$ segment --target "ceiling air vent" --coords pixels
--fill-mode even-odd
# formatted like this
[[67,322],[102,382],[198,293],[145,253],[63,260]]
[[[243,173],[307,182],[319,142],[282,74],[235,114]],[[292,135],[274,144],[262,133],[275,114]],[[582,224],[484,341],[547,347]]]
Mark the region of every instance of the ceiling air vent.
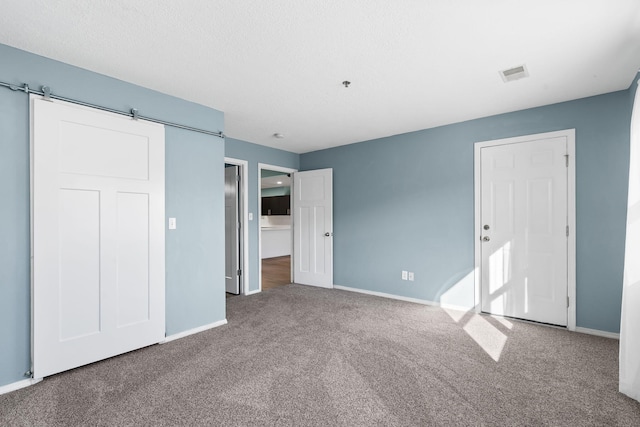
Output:
[[530,76],[529,75],[528,71],[525,65],[514,67],[506,70],[500,71],[500,75],[505,83],[523,78]]

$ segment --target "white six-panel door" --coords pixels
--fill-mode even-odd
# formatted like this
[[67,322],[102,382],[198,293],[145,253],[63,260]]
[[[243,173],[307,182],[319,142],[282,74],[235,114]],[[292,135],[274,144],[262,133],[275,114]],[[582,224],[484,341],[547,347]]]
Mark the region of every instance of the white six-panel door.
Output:
[[562,136],[486,147],[480,149],[481,185],[481,307],[484,312],[558,325],[567,326],[568,264],[568,245],[567,228],[568,222],[567,181],[567,138]]
[[309,171],[293,173],[294,181],[293,187],[294,195],[293,201],[294,219],[294,254],[293,258],[294,266],[294,283],[333,288],[333,226],[332,207],[333,203],[332,192],[332,169],[321,169]]
[[164,203],[164,126],[58,102],[54,103],[33,97],[32,101],[32,170],[33,338],[33,377],[40,378],[162,341],[165,332]]

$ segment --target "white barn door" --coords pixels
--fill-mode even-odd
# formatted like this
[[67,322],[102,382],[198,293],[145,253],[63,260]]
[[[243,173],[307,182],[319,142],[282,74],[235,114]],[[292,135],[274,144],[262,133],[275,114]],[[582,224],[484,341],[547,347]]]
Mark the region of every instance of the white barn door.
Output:
[[332,169],[321,169],[294,173],[293,197],[294,223],[294,254],[293,258],[294,266],[294,283],[311,285],[329,288],[333,288],[333,224]]
[[483,312],[563,326],[568,325],[568,184],[567,137],[558,136],[480,148],[481,188],[481,307]]
[[59,102],[55,103],[32,97],[32,221],[33,293],[32,353],[34,378],[40,378],[159,342],[165,335],[164,196],[164,130],[163,126]]

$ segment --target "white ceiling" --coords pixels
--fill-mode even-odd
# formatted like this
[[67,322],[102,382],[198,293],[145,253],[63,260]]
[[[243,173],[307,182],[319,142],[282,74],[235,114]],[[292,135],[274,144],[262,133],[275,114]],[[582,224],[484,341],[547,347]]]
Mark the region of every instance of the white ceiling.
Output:
[[[225,113],[225,133],[230,137],[300,153],[507,112],[595,95],[628,88],[640,65],[640,1],[636,0],[289,0],[253,1],[241,0],[5,0],[0,12],[0,42],[221,110]],[[523,64],[528,67],[530,78],[503,83],[498,71]],[[285,134],[284,140],[272,137],[275,132]],[[340,83],[345,80],[353,82],[348,89]]]
[[286,174],[282,174],[284,175],[280,175],[274,176],[261,178],[261,188],[263,189],[268,188],[291,187],[291,178]]

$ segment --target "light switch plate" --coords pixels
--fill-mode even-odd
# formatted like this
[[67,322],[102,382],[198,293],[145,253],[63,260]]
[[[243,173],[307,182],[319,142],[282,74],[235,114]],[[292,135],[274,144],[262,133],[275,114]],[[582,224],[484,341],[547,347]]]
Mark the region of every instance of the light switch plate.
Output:
[[176,219],[177,218],[169,218],[169,228],[170,230],[175,229],[177,228]]

